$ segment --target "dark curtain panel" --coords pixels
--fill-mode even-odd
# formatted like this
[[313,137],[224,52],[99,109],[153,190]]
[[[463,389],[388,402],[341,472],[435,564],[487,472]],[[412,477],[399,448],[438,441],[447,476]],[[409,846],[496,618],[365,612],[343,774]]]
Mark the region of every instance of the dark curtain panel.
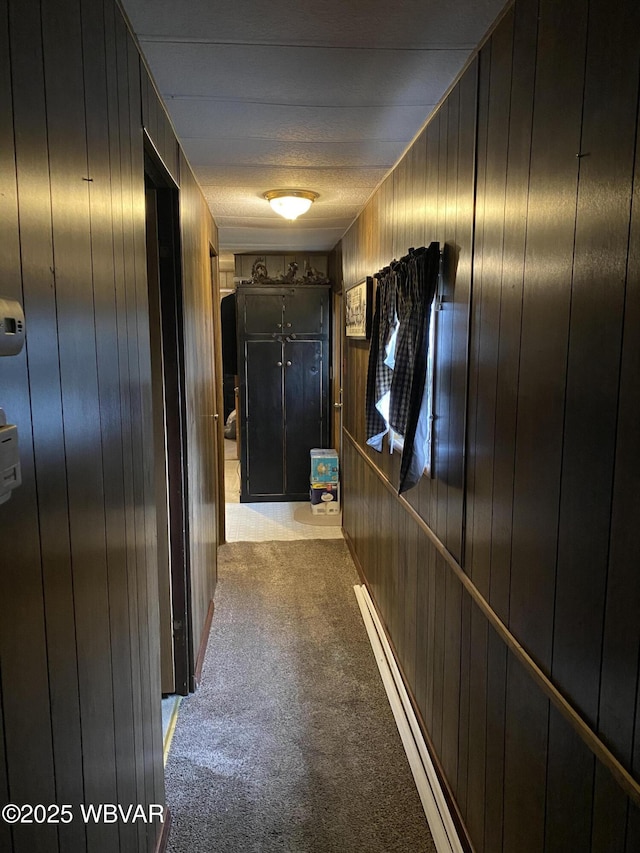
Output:
[[388,426],[385,418],[381,412],[382,402],[390,391],[393,374],[392,368],[388,366],[386,349],[394,330],[396,321],[395,296],[396,291],[395,274],[388,267],[376,276],[378,283],[376,291],[375,309],[372,324],[371,343],[369,355],[366,396],[366,443],[381,452],[383,437],[388,431]]
[[[409,255],[379,273],[368,367],[366,398],[366,442],[380,452],[389,425],[404,437],[399,487],[401,493],[416,485],[423,473],[426,461],[425,448],[429,425],[425,391],[431,309],[437,286],[440,256],[439,243],[433,242],[429,247],[410,251]],[[384,415],[388,411],[388,424]]]
[[400,471],[399,494],[418,484],[424,470],[426,461],[425,448],[429,425],[425,391],[429,340],[429,328],[432,305],[437,286],[440,256],[439,244],[433,241],[428,248],[410,255],[405,264],[406,274],[399,280],[396,300],[399,326],[396,345],[394,374],[391,387],[390,414],[391,426],[404,436],[404,446]]

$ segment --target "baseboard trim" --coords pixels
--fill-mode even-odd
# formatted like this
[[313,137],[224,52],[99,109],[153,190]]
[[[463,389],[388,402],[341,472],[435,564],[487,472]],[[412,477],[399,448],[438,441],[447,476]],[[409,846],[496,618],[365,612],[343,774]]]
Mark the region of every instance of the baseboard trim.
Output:
[[154,851],[154,853],[165,853],[167,847],[171,825],[172,818],[170,810],[167,806],[165,806],[164,813],[164,817],[160,834],[158,837]]
[[201,636],[194,674],[194,682],[196,689],[201,681],[202,671],[210,632],[214,610],[214,602],[211,598],[209,605]]
[[456,828],[456,823],[450,811],[447,798],[431,758],[401,674],[370,595],[365,585],[355,586],[354,590],[365,626],[414,779],[431,833],[438,853],[465,853],[466,847],[461,841]]
[[457,833],[466,853],[474,853],[475,850],[453,792],[448,783],[444,769],[440,762],[434,745],[430,738],[428,729],[412,691],[410,682],[399,661],[398,654],[393,641],[385,625],[360,561],[356,552],[354,543],[345,529],[344,535],[363,587],[367,590],[368,596],[377,616],[376,624],[382,626],[383,633],[398,671],[412,707],[414,716],[418,723],[422,739],[426,745],[427,750],[439,780],[439,784],[447,800],[449,812],[453,817],[457,827]]

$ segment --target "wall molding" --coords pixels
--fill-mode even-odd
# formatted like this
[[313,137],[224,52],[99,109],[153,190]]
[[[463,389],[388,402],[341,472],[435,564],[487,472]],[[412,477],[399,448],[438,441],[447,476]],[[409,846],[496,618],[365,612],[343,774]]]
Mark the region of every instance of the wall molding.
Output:
[[405,498],[398,494],[394,486],[363,450],[348,430],[343,427],[343,435],[375,474],[388,491],[426,535],[494,630],[548,699],[561,714],[588,748],[607,769],[624,792],[635,804],[640,805],[640,785],[608,748],[575,708],[532,658],[493,609],[458,562],[430,527]]

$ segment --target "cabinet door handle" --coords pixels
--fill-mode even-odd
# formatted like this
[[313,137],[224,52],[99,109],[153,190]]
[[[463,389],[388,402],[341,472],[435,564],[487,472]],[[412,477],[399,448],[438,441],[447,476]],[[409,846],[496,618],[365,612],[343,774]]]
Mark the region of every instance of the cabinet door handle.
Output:
[[277,328],[281,329],[282,327],[282,323],[278,323],[276,324]]
[[282,361],[278,361],[277,363],[276,361],[276,366],[280,367],[284,366],[283,365]]
[[291,328],[291,322],[287,322],[286,324],[286,328]]
[[292,364],[292,362],[291,361],[287,361],[286,364],[286,366],[290,367]]

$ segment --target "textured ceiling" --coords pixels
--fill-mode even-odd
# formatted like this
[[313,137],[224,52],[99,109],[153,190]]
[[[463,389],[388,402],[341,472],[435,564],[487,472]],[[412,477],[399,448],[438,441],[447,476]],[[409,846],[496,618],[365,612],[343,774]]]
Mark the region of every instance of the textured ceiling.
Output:
[[[220,250],[228,252],[283,250],[328,250],[336,244],[380,182],[401,157],[504,6],[504,0],[368,0],[297,0],[273,0],[268,3],[242,0],[121,0],[127,13],[186,154],[203,189],[219,229]],[[308,214],[291,224],[280,218],[261,196],[266,190],[283,187],[311,189],[320,195]]]

